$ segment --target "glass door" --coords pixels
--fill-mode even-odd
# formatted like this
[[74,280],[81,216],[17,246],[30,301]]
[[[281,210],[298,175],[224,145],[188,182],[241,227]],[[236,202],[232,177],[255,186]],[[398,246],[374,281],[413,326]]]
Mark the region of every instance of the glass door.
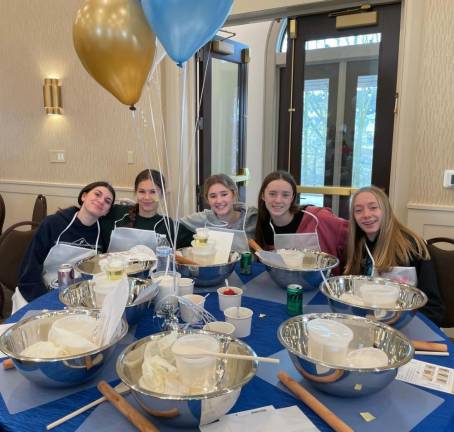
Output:
[[373,184],[388,191],[392,144],[399,35],[400,3],[374,7],[378,17],[377,24],[349,29],[336,29],[335,19],[327,14],[301,17],[296,20],[296,37],[287,40],[287,63],[284,69],[280,115],[278,167],[291,171],[299,183],[300,203],[331,207],[334,212],[348,218],[348,202],[350,194],[357,188]]
[[212,174],[224,173],[230,176],[237,183],[240,194],[240,200],[244,200],[244,185],[249,175],[245,166],[246,144],[247,67],[249,60],[249,50],[247,46],[238,42],[226,39],[213,41],[203,48],[200,54],[197,67],[198,79],[198,94],[201,105],[201,117],[198,138],[198,156],[197,160],[198,184],[198,208],[203,209],[203,199],[200,195],[200,189],[205,179]]

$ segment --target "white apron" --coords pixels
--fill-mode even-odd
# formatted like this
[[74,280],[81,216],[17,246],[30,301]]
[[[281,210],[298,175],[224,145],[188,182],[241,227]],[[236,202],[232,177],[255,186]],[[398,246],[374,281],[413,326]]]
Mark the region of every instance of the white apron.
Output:
[[234,234],[231,250],[241,252],[239,253],[245,252],[249,252],[249,248],[248,239],[245,229],[246,220],[247,216],[248,209],[246,206],[246,211],[243,220],[243,229],[241,230],[231,229],[225,228],[221,226],[213,224],[209,222],[204,226],[211,230],[230,233]]
[[[77,211],[68,225],[59,235],[54,246],[50,250],[43,263],[43,272],[42,276],[44,284],[48,286],[57,279],[58,269],[61,264],[69,264],[73,265],[83,259],[97,254],[98,244],[100,233],[99,220],[97,223],[98,232],[96,242],[95,249],[88,249],[83,247],[62,243],[60,243],[60,239],[63,233],[67,231],[74,221],[78,213]],[[20,308],[27,304],[27,302],[21,294],[17,286],[15,292],[12,297],[13,307],[12,314]]]
[[162,219],[157,222],[154,227],[154,230],[147,230],[128,227],[117,227],[116,224],[122,220],[126,215],[115,222],[115,227],[111,234],[109,246],[107,252],[120,252],[129,250],[135,246],[140,245],[144,245],[156,252],[157,242],[156,227],[162,220]]
[[317,217],[311,213],[303,210],[299,210],[302,212],[314,218],[316,222],[315,231],[312,233],[292,233],[276,234],[274,227],[270,219],[269,223],[274,234],[274,250],[285,249],[310,250],[321,251],[318,235],[318,227],[319,221]]
[[375,268],[375,262],[371,253],[366,243],[365,246],[366,250],[372,262],[372,277],[380,277],[388,279],[394,282],[408,284],[412,286],[417,286],[418,279],[415,267],[406,267],[400,266],[392,267],[389,272],[378,272]]

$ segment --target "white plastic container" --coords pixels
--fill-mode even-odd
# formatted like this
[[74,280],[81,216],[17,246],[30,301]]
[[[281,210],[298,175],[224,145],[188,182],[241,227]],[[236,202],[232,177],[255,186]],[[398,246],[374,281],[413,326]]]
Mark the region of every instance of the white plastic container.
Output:
[[223,321],[214,321],[206,324],[203,328],[203,330],[211,331],[221,333],[228,335],[233,335],[235,331],[235,327],[232,323]]
[[235,326],[234,336],[240,338],[249,336],[251,332],[251,328],[253,312],[251,309],[244,307],[231,307],[224,310],[225,320]]
[[[219,309],[222,311],[230,307],[236,307],[241,306],[241,303],[243,291],[241,288],[235,287],[222,287],[217,289],[219,304]],[[236,294],[224,294],[224,292],[229,290],[233,290]]]
[[219,343],[215,337],[200,334],[184,335],[176,341],[172,347],[172,351],[175,356],[176,364],[179,375],[182,382],[193,390],[200,389],[201,393],[209,391],[213,389],[217,376],[216,371],[217,357],[201,356],[195,357],[183,356],[186,348],[188,353],[195,348],[216,352],[219,352]]
[[180,278],[178,281],[178,294],[179,296],[183,296],[189,294],[193,294],[194,288],[194,280],[190,278]]
[[192,245],[191,250],[192,257],[195,262],[199,265],[212,265],[214,262],[216,251],[215,243],[208,241],[206,245],[198,246],[196,242],[192,240],[191,245]]
[[93,290],[95,297],[96,307],[101,308],[105,298],[114,288],[116,282],[111,280],[104,274],[99,274],[101,275],[96,275],[92,282],[93,284]]
[[[195,322],[201,321],[202,317],[202,312],[192,307],[191,304],[197,305],[199,308],[203,308],[205,301],[205,297],[200,295],[194,294],[189,294],[182,296],[183,301],[180,300],[180,315],[182,320],[187,323],[192,324],[197,323]],[[185,301],[189,302],[189,305],[185,303]]]
[[361,296],[366,306],[369,306],[385,308],[392,308],[396,307],[397,301],[399,299],[399,295],[400,291],[398,285],[384,284],[386,285],[378,284],[372,284],[364,284],[359,287],[360,296]]
[[383,351],[377,348],[371,347],[366,347],[350,351],[347,356],[347,362],[350,367],[359,368],[377,368],[384,367],[388,366],[389,360],[387,354]]
[[292,249],[281,249],[277,250],[277,252],[282,258],[284,261],[285,265],[289,268],[293,269],[297,268],[301,268],[303,263],[303,254],[301,251]]
[[310,357],[335,365],[345,365],[347,362],[347,354],[349,345],[353,338],[353,331],[345,325],[337,321],[323,318],[317,318],[308,322],[307,326],[308,336],[308,352]]

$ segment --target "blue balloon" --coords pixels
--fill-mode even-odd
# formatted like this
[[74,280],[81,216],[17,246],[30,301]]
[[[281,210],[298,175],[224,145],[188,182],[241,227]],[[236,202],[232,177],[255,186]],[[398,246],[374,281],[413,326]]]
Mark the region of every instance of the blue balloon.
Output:
[[233,0],[141,0],[142,6],[149,24],[170,57],[179,65],[191,58],[195,52],[211,40],[219,29],[224,23],[230,11]]

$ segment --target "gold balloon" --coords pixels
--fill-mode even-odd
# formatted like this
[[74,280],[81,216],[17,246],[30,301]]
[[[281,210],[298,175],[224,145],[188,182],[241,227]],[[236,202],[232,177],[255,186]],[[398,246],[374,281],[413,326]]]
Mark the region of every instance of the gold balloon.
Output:
[[140,4],[138,0],[84,0],[78,12],[74,23],[73,32],[74,47],[83,65],[90,75],[121,102],[127,105],[133,105],[139,100],[143,86],[150,70],[155,51],[155,37],[147,22]]

